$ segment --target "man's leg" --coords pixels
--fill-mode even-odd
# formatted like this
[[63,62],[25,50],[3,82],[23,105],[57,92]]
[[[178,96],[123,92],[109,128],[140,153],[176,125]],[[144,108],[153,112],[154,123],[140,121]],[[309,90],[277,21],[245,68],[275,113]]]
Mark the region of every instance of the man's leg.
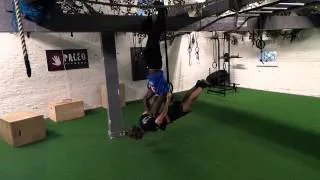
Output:
[[[145,55],[147,74],[147,78],[149,82],[153,87],[156,94],[161,95],[164,93],[168,92],[168,90],[167,86],[169,86],[167,81],[164,76],[163,72],[161,71],[163,63],[162,62],[162,58],[160,46],[160,39],[162,32],[163,34],[165,19],[165,10],[163,9],[158,9],[158,13],[157,18],[154,25],[150,31],[149,31],[147,44],[146,47]],[[164,4],[157,1],[153,4],[158,5]]]
[[[163,9],[159,9],[158,12],[157,18],[154,25],[150,30],[148,34],[148,37],[146,47],[145,55],[147,67],[149,69],[149,73],[153,73],[155,70],[162,69],[162,59],[160,45],[160,39],[162,32],[163,34],[165,23],[165,10]],[[158,2],[155,2],[156,5],[160,5],[162,3]]]
[[[166,23],[165,25],[166,11],[167,13],[166,9],[162,8],[163,9],[157,9],[158,13],[153,30],[154,39],[158,42],[160,42],[160,38],[165,29],[165,27]],[[163,3],[155,1],[157,2],[153,3],[156,5],[164,5]]]
[[157,96],[153,97],[153,100],[150,112],[151,114],[156,115],[161,112],[160,111],[160,110],[165,102],[166,102],[166,96],[162,95],[161,96]]
[[182,102],[186,102],[192,93],[192,92],[196,90],[198,88],[195,86],[193,87],[187,91],[185,93],[182,99]]
[[197,99],[204,88],[200,87],[196,88],[195,88],[189,96],[187,100],[186,98],[186,101],[183,101],[182,104],[183,112],[187,112],[191,110],[191,107],[194,101]]
[[192,93],[199,87],[205,88],[210,86],[210,83],[205,80],[198,80],[195,86],[190,89],[187,91],[186,92],[183,97],[182,100],[182,102],[186,102],[189,98]]
[[150,100],[154,95],[154,94],[151,89],[148,89],[148,90],[143,99],[143,100],[145,111],[144,113],[146,113],[150,112],[151,108]]
[[199,95],[202,91],[205,88],[210,86],[210,85],[207,81],[203,80],[199,80],[195,86],[186,92],[182,100],[183,111],[186,112],[191,110],[191,106],[193,102],[197,99]]

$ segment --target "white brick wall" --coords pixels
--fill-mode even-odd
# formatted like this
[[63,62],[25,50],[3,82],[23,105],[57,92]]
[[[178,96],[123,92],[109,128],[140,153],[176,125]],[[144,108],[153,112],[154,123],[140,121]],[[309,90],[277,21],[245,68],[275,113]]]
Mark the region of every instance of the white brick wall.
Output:
[[[146,89],[146,81],[133,81],[132,78],[131,62],[130,47],[134,47],[133,41],[133,37],[132,33],[118,33],[116,36],[116,47],[118,64],[119,80],[120,82],[125,83],[126,99],[127,101],[131,101],[139,99],[143,97],[145,89]],[[144,40],[143,45],[146,44]],[[137,45],[138,47],[138,42]]]
[[[32,33],[27,42],[33,73],[30,80],[26,75],[19,38],[14,34],[0,33],[1,44],[0,61],[0,101],[0,115],[10,112],[22,110],[30,110],[47,115],[47,105],[49,101],[65,98],[80,98],[84,100],[86,109],[93,108],[101,106],[100,95],[100,85],[105,83],[105,78],[99,33],[74,33],[74,37],[70,37],[70,33]],[[240,42],[238,46],[233,47],[234,54],[240,53],[243,59],[232,59],[232,65],[242,65],[245,69],[232,68],[232,79],[243,87],[272,91],[315,96],[320,96],[320,87],[318,83],[320,79],[320,61],[319,57],[320,37],[319,31],[310,30],[311,36],[306,40],[292,44],[281,41],[269,47],[276,49],[279,55],[277,68],[266,68],[256,67],[259,63],[257,58],[258,50],[251,47],[251,41]],[[177,38],[168,49],[171,79],[176,92],[187,90],[199,79],[206,77],[212,62],[212,41],[208,39],[212,33],[199,33],[200,65],[196,61],[194,47],[191,55],[192,65],[189,67],[189,55],[187,51],[189,39],[187,35]],[[132,82],[131,71],[130,48],[133,44],[132,33],[118,33],[116,37],[117,56],[120,82],[126,83],[126,101],[141,99],[146,89],[146,81]],[[45,51],[51,49],[64,49],[67,48],[88,48],[90,68],[55,72],[48,72]],[[165,62],[164,50],[163,52],[163,61]]]
[[259,50],[256,48],[252,49],[250,41],[242,42],[237,46],[233,46],[233,51],[236,55],[239,51],[243,59],[232,59],[232,65],[241,65],[247,69],[232,69],[232,79],[243,87],[271,91],[311,96],[320,96],[320,88],[319,84],[320,80],[320,37],[320,31],[312,29],[307,31],[308,38],[302,41],[291,43],[287,40],[283,41],[283,40],[274,41],[274,43],[266,47],[272,50],[276,50],[278,54],[278,67],[255,67],[261,64],[258,60],[258,54]]
[[[60,100],[63,98],[79,98],[84,100],[86,109],[100,106],[100,95],[99,90],[101,84],[104,83],[104,69],[101,52],[100,38],[98,33],[74,33],[74,37],[70,37],[70,33],[31,33],[31,38],[27,39],[27,45],[29,52],[29,58],[31,62],[32,72],[32,77],[28,78],[26,74],[21,47],[19,39],[15,34],[1,33],[0,36],[1,43],[0,66],[0,82],[1,86],[0,91],[0,115],[11,112],[23,110],[31,110],[42,114],[47,115],[47,105],[49,101],[56,100]],[[51,72],[47,71],[47,66],[45,50],[56,49],[64,49],[66,48],[83,48],[88,49],[89,63],[90,69],[85,69]]]
[[199,58],[199,62],[197,59],[195,53],[195,49],[196,45],[193,46],[191,54],[191,65],[189,65],[189,55],[188,51],[189,41],[189,36],[185,35],[177,39],[170,48],[169,54],[170,60],[169,58],[170,64],[169,68],[170,70],[171,80],[173,84],[176,91],[184,91],[189,89],[194,86],[197,80],[205,78],[209,72],[209,67],[212,62],[212,47],[210,37],[211,33],[198,33]]
[[[261,65],[258,59],[259,50],[252,46],[251,42],[246,36],[243,43],[240,39],[238,46],[232,46],[232,54],[236,55],[238,54],[244,58],[238,59],[232,59],[231,67],[241,65],[247,69],[243,69],[231,68],[231,77],[234,82],[239,83],[241,87],[279,92],[313,96],[320,96],[320,86],[316,83],[320,81],[320,73],[318,73],[320,68],[320,34],[318,30],[307,30],[307,39],[300,42],[291,43],[286,40],[285,41],[279,40],[266,47],[272,50],[276,50],[278,54],[277,67],[255,67]],[[212,41],[208,39],[212,33],[199,33],[200,60],[200,64],[197,64],[194,47],[191,56],[192,65],[189,67],[189,55],[187,51],[189,40],[188,35],[176,38],[172,45],[168,47],[170,76],[173,84],[175,92],[183,91],[192,87],[197,80],[206,77],[211,67],[213,54],[212,53]],[[145,92],[146,81],[133,82],[131,75],[131,64],[129,48],[133,45],[133,38],[131,33],[122,33],[117,35],[117,44],[119,73],[120,81],[125,82],[126,86],[127,100],[136,100],[141,98]],[[164,45],[162,46],[163,54],[163,62],[165,62]]]

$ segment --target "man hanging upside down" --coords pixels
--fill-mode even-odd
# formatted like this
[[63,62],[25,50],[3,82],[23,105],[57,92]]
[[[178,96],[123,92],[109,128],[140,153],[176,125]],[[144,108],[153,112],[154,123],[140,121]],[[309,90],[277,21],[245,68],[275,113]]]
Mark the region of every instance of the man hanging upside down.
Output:
[[[157,102],[159,105],[162,104],[162,100],[170,90],[170,86],[168,82],[165,78],[162,69],[162,59],[160,45],[160,38],[164,30],[165,25],[165,21],[167,10],[164,8],[157,8],[158,14],[154,24],[151,15],[143,22],[142,26],[142,30],[147,33],[148,39],[147,38],[146,48],[144,52],[144,57],[146,64],[146,77],[148,81],[148,91],[144,97],[145,112],[150,112],[150,105],[149,101],[154,96],[160,97]],[[155,0],[154,5],[163,5],[163,3]]]
[[228,73],[225,71],[218,71],[209,75],[205,80],[198,80],[195,86],[186,92],[184,96],[181,100],[174,101],[171,105],[169,100],[173,94],[169,93],[167,95],[167,100],[161,112],[162,113],[154,114],[146,112],[142,114],[139,120],[138,125],[132,126],[130,130],[129,129],[128,134],[131,138],[138,139],[142,139],[146,132],[154,132],[160,129],[164,131],[169,123],[173,123],[173,122],[191,112],[191,107],[193,103],[197,98],[202,91],[204,89],[210,86],[215,86],[218,82],[218,80],[221,81],[227,77]]

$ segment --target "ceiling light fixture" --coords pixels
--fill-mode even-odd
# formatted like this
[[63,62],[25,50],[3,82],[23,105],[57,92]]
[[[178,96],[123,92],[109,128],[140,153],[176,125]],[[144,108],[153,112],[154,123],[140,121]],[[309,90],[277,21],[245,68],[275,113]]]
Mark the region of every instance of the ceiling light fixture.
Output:
[[283,5],[292,6],[303,6],[306,4],[304,3],[279,3],[279,5]]

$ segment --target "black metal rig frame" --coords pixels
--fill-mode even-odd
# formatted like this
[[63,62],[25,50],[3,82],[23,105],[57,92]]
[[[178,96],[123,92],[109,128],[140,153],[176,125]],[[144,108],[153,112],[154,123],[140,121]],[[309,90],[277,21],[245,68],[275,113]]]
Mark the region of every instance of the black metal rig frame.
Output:
[[223,39],[223,41],[227,42],[227,52],[222,55],[224,56],[220,57],[220,43],[218,40],[218,54],[217,71],[221,70],[221,66],[220,68],[221,63],[221,59],[223,59],[223,64],[222,62],[223,69],[227,71],[228,73],[228,79],[222,83],[216,85],[209,88],[207,91],[208,95],[210,93],[214,93],[221,94],[225,96],[228,91],[232,91],[237,92],[237,86],[238,84],[231,82],[230,75],[230,60],[233,58],[239,58],[239,56],[231,56],[231,41],[230,34],[228,33],[224,33],[224,37],[223,38],[215,37],[212,39]]

